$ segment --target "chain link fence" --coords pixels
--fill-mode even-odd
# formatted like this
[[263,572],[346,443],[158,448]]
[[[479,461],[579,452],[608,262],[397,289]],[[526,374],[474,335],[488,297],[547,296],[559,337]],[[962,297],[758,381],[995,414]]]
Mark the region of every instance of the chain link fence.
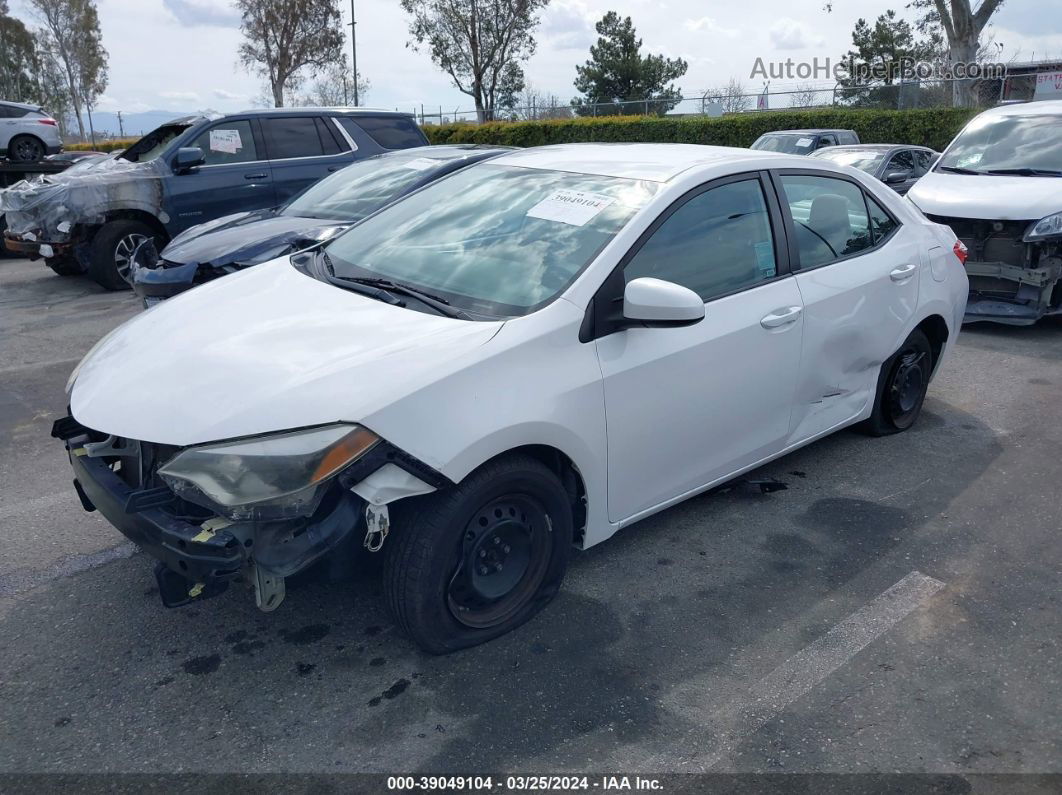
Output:
[[[605,103],[563,104],[555,100],[499,110],[494,115],[498,121],[522,121],[618,115],[673,116],[707,115],[712,116],[770,110],[818,109],[829,108],[898,110],[963,106],[990,107],[1004,100],[1027,100],[1032,98],[1035,82],[1035,74],[973,80],[916,80],[886,84],[853,86],[812,84],[791,86],[754,93],[734,93],[724,90],[697,92],[662,100],[641,100]],[[475,109],[430,108],[423,105],[410,109],[421,124],[476,123],[481,120]]]

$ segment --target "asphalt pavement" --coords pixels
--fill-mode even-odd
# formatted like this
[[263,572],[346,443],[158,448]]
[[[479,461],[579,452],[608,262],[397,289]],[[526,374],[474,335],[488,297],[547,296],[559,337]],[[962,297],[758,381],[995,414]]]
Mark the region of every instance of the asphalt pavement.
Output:
[[[999,781],[985,774],[1062,774],[1061,614],[1062,321],[1021,329],[981,325],[964,330],[954,356],[933,383],[920,421],[911,432],[878,440],[845,430],[750,474],[788,486],[768,494],[746,484],[698,497],[639,524],[573,559],[561,596],[531,623],[491,644],[445,657],[424,656],[394,627],[384,608],[378,574],[370,567],[346,583],[305,576],[276,613],[259,613],[249,590],[236,586],[217,599],[170,611],[160,605],[149,561],[97,515],[80,509],[61,444],[48,436],[52,419],[65,413],[64,383],[78,360],[102,335],[140,310],[130,294],[105,293],[86,279],[56,277],[39,263],[5,259],[0,262],[0,773],[342,772],[497,773],[935,773],[953,776],[970,791],[994,791]],[[1018,779],[1020,792],[1054,787],[1056,779]]]

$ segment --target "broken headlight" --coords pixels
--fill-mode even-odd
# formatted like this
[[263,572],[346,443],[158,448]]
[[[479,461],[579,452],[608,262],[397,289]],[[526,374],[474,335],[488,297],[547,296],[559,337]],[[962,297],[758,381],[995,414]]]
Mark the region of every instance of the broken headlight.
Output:
[[308,516],[315,511],[332,476],[372,448],[380,439],[372,432],[358,425],[337,424],[298,431],[284,432],[256,438],[191,447],[180,452],[158,470],[158,474],[179,497],[219,512],[233,519],[267,520]]
[[1031,225],[1024,234],[1023,242],[1035,242],[1054,237],[1062,236],[1062,211],[1045,217]]

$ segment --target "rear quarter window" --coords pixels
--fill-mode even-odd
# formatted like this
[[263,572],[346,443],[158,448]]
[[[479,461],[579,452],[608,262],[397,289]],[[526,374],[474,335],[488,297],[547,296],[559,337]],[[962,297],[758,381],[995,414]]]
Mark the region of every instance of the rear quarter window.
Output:
[[424,135],[410,117],[395,116],[397,117],[359,117],[355,119],[350,117],[340,117],[340,122],[349,132],[351,126],[358,126],[378,144],[385,149],[402,149],[423,146],[428,143]]

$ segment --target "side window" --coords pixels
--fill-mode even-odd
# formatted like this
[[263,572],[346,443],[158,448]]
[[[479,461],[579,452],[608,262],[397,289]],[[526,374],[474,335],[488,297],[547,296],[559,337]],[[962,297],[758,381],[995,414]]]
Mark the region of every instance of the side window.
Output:
[[674,282],[692,289],[705,300],[758,284],[777,275],[773,238],[767,207],[759,179],[748,179],[710,189],[692,198],[670,215],[645,243],[625,267],[625,282],[641,277],[652,277]]
[[851,182],[827,177],[796,175],[788,175],[780,177],[788,207],[793,219],[801,269],[821,266],[869,248],[872,244],[868,218],[862,190]]
[[315,120],[317,131],[321,141],[323,149],[323,154],[328,155],[337,154],[347,149],[347,147],[341,145],[337,138],[338,133],[335,130],[325,119],[317,118]]
[[204,152],[206,165],[218,165],[254,161],[260,159],[257,153],[250,123],[244,119],[237,121],[225,121],[209,128],[202,133],[189,145],[200,148]]
[[916,178],[922,176],[929,171],[935,157],[933,153],[923,150],[918,150],[914,152],[916,167],[915,174]]
[[873,243],[876,245],[891,234],[898,224],[881,206],[873,197],[867,195],[866,198],[870,213],[871,226],[873,234]]
[[384,149],[399,149],[423,146],[427,143],[424,136],[412,119],[403,116],[387,117],[359,117],[354,118],[341,117],[341,123],[349,129],[349,125],[356,124],[378,144]]
[[835,135],[831,134],[825,134],[820,137],[819,146],[820,147],[832,146],[837,145],[837,139]]
[[901,150],[894,154],[884,172],[885,173],[906,170],[914,172],[915,168],[915,163],[913,154],[911,150]]
[[270,160],[304,157],[323,156],[324,150],[317,129],[315,119],[311,117],[266,118],[261,120]]

